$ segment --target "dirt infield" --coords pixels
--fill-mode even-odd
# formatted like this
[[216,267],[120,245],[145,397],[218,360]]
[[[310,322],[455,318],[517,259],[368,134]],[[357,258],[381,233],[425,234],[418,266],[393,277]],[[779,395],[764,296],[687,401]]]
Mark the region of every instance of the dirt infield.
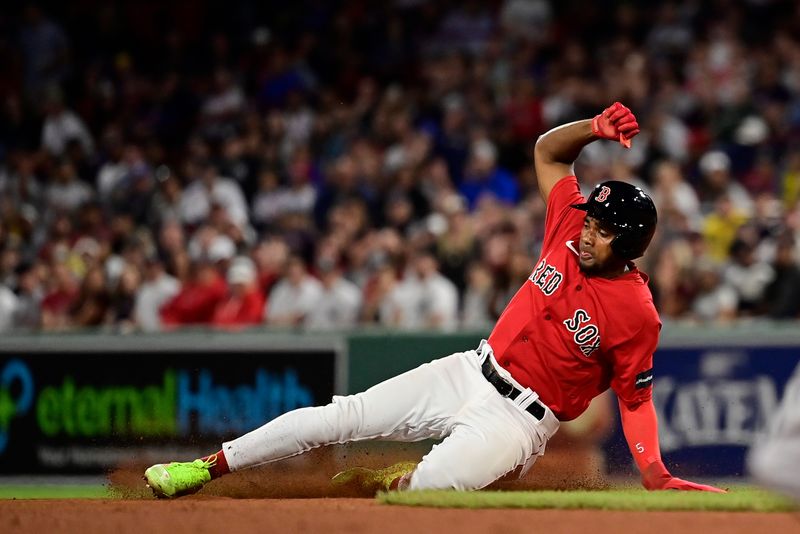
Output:
[[383,506],[370,499],[339,498],[321,499],[241,499],[196,496],[173,501],[135,500],[110,500],[10,501],[0,502],[0,532],[28,534],[47,532],[137,534],[144,532],[182,533],[255,531],[270,533],[302,532],[334,534],[382,533],[497,533],[508,534],[528,532],[566,533],[583,532],[601,533],[636,532],[681,533],[785,533],[800,532],[800,520],[792,514],[639,512],[499,510],[450,510]]
[[[110,489],[120,498],[105,500],[18,500],[0,501],[0,533],[109,533],[118,534],[160,532],[172,534],[211,532],[236,532],[342,534],[374,532],[382,534],[515,533],[557,533],[562,532],[679,534],[748,533],[800,533],[800,515],[787,513],[657,512],[569,511],[557,510],[477,510],[416,508],[382,505],[351,490],[333,489],[328,480],[339,469],[352,465],[381,466],[398,459],[398,453],[410,460],[422,452],[413,448],[386,451],[351,447],[316,451],[282,462],[237,473],[211,482],[198,494],[171,501],[155,500],[142,481],[143,466],[129,466],[110,474]],[[597,468],[590,455],[576,456],[586,463],[581,467],[575,456],[560,458],[552,453],[529,480],[507,482],[494,485],[498,489],[577,488],[603,487],[602,477],[590,475]]]

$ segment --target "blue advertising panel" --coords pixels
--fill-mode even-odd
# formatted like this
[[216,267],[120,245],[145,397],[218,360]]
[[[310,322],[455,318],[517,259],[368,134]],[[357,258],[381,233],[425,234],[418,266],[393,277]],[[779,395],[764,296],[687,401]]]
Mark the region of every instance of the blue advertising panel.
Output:
[[[674,475],[742,476],[746,474],[745,465],[746,452],[759,433],[763,431],[780,400],[787,381],[800,360],[800,350],[796,347],[704,347],[660,349],[655,355],[653,396],[659,421],[659,439],[664,460]],[[611,473],[635,471],[619,424],[606,447]]]

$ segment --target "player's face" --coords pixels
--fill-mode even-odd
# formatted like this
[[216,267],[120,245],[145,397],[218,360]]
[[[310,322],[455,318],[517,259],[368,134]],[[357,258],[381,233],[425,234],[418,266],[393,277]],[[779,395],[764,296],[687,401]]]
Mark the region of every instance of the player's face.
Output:
[[584,223],[581,234],[579,252],[579,260],[580,268],[585,272],[589,273],[602,274],[610,268],[616,267],[616,259],[613,255],[611,244],[615,236],[611,231],[601,225],[599,220],[589,216],[585,216]]

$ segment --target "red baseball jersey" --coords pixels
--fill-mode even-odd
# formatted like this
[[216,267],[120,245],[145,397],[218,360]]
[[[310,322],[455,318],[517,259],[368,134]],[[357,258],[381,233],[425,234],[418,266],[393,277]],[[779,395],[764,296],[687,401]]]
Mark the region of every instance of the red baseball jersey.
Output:
[[526,283],[519,289],[498,320],[488,340],[498,362],[521,384],[534,390],[561,421],[573,420],[583,412],[593,398],[611,387],[622,401],[628,404],[649,400],[652,393],[652,357],[657,345],[661,325],[645,276],[631,263],[627,272],[613,280],[589,275],[580,270],[578,252],[580,235],[586,213],[569,205],[584,202],[575,175],[561,179],[553,188],[548,199],[543,248],[539,261]]

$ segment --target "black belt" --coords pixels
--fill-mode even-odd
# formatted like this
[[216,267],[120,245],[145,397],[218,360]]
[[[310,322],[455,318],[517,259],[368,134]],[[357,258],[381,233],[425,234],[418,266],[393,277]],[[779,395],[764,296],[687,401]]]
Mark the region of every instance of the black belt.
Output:
[[[484,376],[495,388],[502,396],[515,400],[522,392],[500,375],[492,364],[490,355],[486,355],[482,365],[482,372]],[[529,405],[526,410],[533,415],[536,419],[541,421],[544,417],[545,413],[545,407],[537,400]]]

